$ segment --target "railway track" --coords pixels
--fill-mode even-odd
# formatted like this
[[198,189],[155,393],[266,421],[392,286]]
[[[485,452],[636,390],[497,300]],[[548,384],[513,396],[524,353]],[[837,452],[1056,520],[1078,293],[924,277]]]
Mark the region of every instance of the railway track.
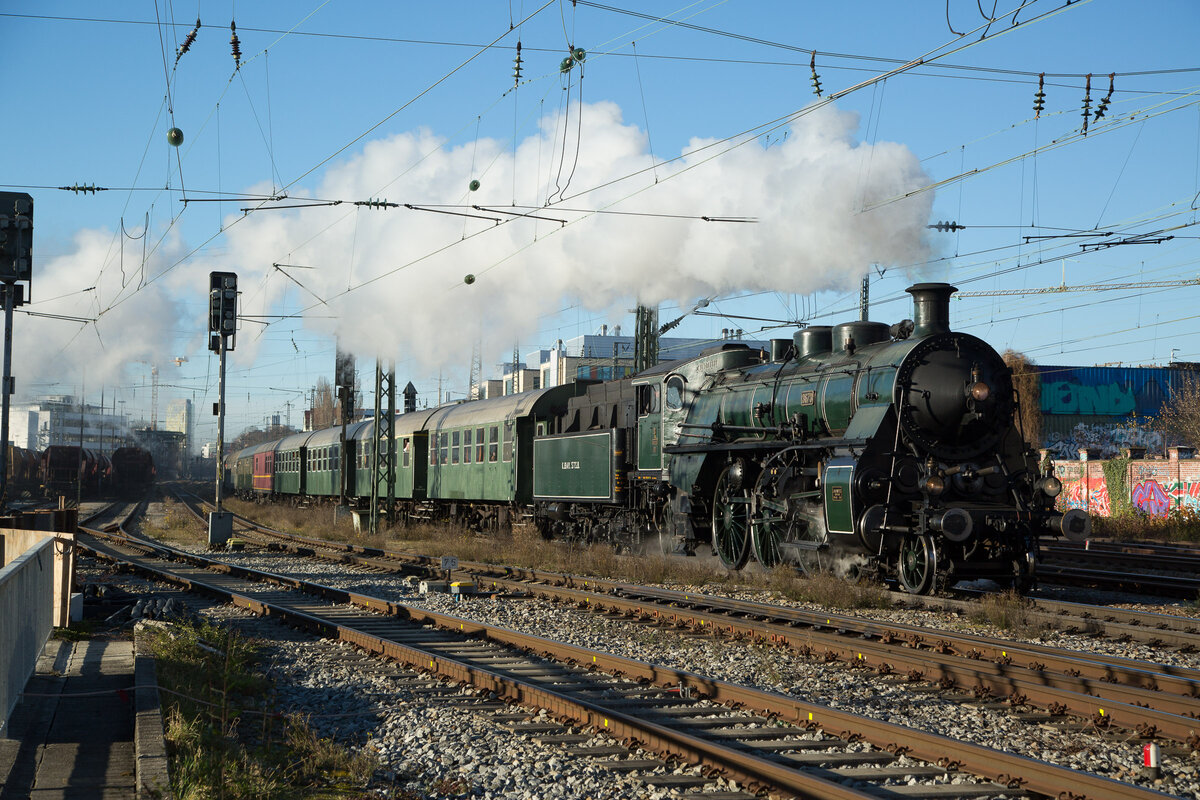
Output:
[[[962,689],[980,697],[1005,699],[1015,706],[1034,705],[1058,715],[1071,714],[1101,726],[1120,725],[1146,736],[1160,735],[1200,748],[1196,719],[1200,717],[1200,671],[1098,654],[1084,654],[1059,648],[869,619],[826,611],[814,611],[592,578],[583,578],[544,571],[470,563],[462,570],[474,581],[493,590],[527,592],[552,601],[619,614],[644,621],[787,647],[813,658],[819,658],[937,683],[944,689]],[[268,536],[272,546],[315,557],[323,550],[326,558],[368,569],[399,572],[415,566],[429,571],[438,566],[432,559],[310,539],[261,528],[241,518],[242,532]],[[1127,636],[1134,629],[1150,644],[1188,652],[1200,647],[1200,622],[1124,610],[1110,635]],[[1073,612],[1087,630],[1095,630],[1093,611],[1059,603],[1038,612],[1061,631]]]
[[[1200,652],[1200,616],[1191,617],[1042,598],[1026,598],[1027,605],[1021,612],[1031,626],[1049,628],[1066,633],[1142,642],[1154,647],[1177,648],[1185,652]],[[397,569],[406,566],[428,570],[436,568],[439,559],[398,551],[391,552],[344,543],[299,536],[261,526],[249,519],[235,515],[235,528],[243,534],[257,532],[281,542],[295,542],[316,552],[320,551],[364,555],[383,560],[380,569]],[[978,598],[987,594],[981,591],[963,590],[958,593],[976,600],[964,600],[951,597],[913,595],[894,591],[893,598],[897,608],[936,610],[968,615],[978,612]],[[200,506],[211,508],[210,502],[191,494],[189,499],[180,494],[177,498],[199,519],[204,519]],[[464,569],[498,575],[492,565],[464,562]],[[569,577],[543,571],[551,583],[565,580]]]
[[[944,690],[963,690],[982,698],[1003,699],[1014,707],[1033,705],[1050,711],[1054,716],[1073,715],[1103,727],[1122,726],[1146,736],[1160,735],[1199,748],[1200,671],[1054,648],[895,623],[883,623],[848,615],[781,607],[777,605],[530,570],[474,564],[461,570],[481,587],[493,591],[520,592],[602,613],[613,613],[650,623],[786,647],[813,659],[834,660],[887,675],[904,675],[910,680],[935,682]],[[322,546],[328,559],[369,569],[398,572],[408,566],[436,566],[423,559],[408,560],[392,555],[351,555],[309,538],[288,544],[286,535],[271,535],[272,544],[302,555],[315,555]],[[1031,721],[1044,721],[1044,715],[1025,715]]]
[[[1158,793],[1058,766],[756,689],[500,628],[480,622],[289,578],[280,578],[173,550],[170,564],[162,563],[163,546],[96,531],[80,538],[84,548],[189,588],[223,596],[233,604],[355,643],[369,653],[383,653],[418,669],[470,684],[522,705],[548,709],[555,718],[638,742],[664,755],[703,764],[710,775],[724,774],[753,789],[771,789],[801,796],[878,797],[841,784],[848,776],[868,772],[889,791],[907,796],[947,796],[947,781],[957,781],[954,796],[1056,796],[1068,790],[1083,798],[1162,797]],[[855,741],[871,743],[868,751]]]

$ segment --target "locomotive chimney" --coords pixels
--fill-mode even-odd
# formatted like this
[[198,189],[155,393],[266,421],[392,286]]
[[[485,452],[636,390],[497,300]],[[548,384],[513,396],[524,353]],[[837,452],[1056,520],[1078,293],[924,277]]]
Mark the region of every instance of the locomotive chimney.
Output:
[[949,301],[952,294],[957,291],[957,287],[944,283],[918,283],[905,290],[912,295],[914,300],[915,336],[923,336],[950,331],[949,316]]

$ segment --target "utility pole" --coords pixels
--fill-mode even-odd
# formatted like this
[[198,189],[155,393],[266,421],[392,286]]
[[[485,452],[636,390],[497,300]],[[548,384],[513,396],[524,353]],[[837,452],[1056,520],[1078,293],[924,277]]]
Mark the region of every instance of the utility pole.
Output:
[[355,372],[354,359],[353,355],[342,352],[339,344],[335,353],[335,371],[336,391],[340,404],[341,429],[339,443],[339,506],[345,506],[348,489],[348,480],[350,472],[348,468],[347,427],[353,413]]
[[84,425],[84,396],[86,392],[85,382],[81,386],[81,390],[79,410],[79,441],[77,475],[77,488],[76,507],[78,510],[81,506],[83,475]]
[[213,411],[218,419],[217,434],[215,510],[209,517],[208,543],[210,548],[225,545],[232,534],[232,515],[222,510],[222,494],[224,475],[224,437],[226,353],[234,348],[236,340],[237,294],[237,276],[234,272],[210,272],[210,288],[209,349],[217,353],[219,357],[218,399]]
[[477,339],[473,346],[468,387],[468,400],[475,400],[482,399],[483,392],[480,384],[482,380],[481,349],[482,349],[481,340]]
[[374,427],[372,440],[371,489],[371,502],[369,522],[369,533],[375,536],[378,531],[381,503],[384,509],[384,515],[390,520],[395,504],[396,447],[395,434],[395,370],[394,361],[389,360],[385,371],[383,362],[376,360],[376,371],[374,415]]
[[33,200],[28,193],[0,192],[0,290],[3,294],[4,319],[3,374],[0,390],[2,397],[0,413],[0,511],[6,507],[7,491],[10,398],[16,388],[11,371],[13,308],[27,302],[24,284],[31,286],[33,232],[32,228]]
[[659,342],[658,309],[638,304],[635,313],[635,348],[633,369],[635,374],[657,365],[659,358]]

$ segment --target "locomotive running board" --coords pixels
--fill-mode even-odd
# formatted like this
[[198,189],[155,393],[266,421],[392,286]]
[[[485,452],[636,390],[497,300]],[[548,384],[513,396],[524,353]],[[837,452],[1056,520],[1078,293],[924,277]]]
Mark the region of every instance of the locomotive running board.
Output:
[[664,446],[662,452],[670,454],[689,454],[732,451],[773,449],[777,450],[788,449],[797,449],[816,450],[838,448],[864,447],[871,441],[867,439],[827,439],[816,442],[798,443],[787,441],[758,441],[680,445]]

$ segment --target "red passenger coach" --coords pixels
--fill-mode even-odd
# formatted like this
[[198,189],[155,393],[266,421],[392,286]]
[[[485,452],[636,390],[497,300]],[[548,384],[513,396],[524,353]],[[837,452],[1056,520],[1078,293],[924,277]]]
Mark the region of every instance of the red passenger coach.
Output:
[[274,466],[274,449],[266,449],[253,454],[253,471],[252,486],[255,493],[271,494],[273,490]]

